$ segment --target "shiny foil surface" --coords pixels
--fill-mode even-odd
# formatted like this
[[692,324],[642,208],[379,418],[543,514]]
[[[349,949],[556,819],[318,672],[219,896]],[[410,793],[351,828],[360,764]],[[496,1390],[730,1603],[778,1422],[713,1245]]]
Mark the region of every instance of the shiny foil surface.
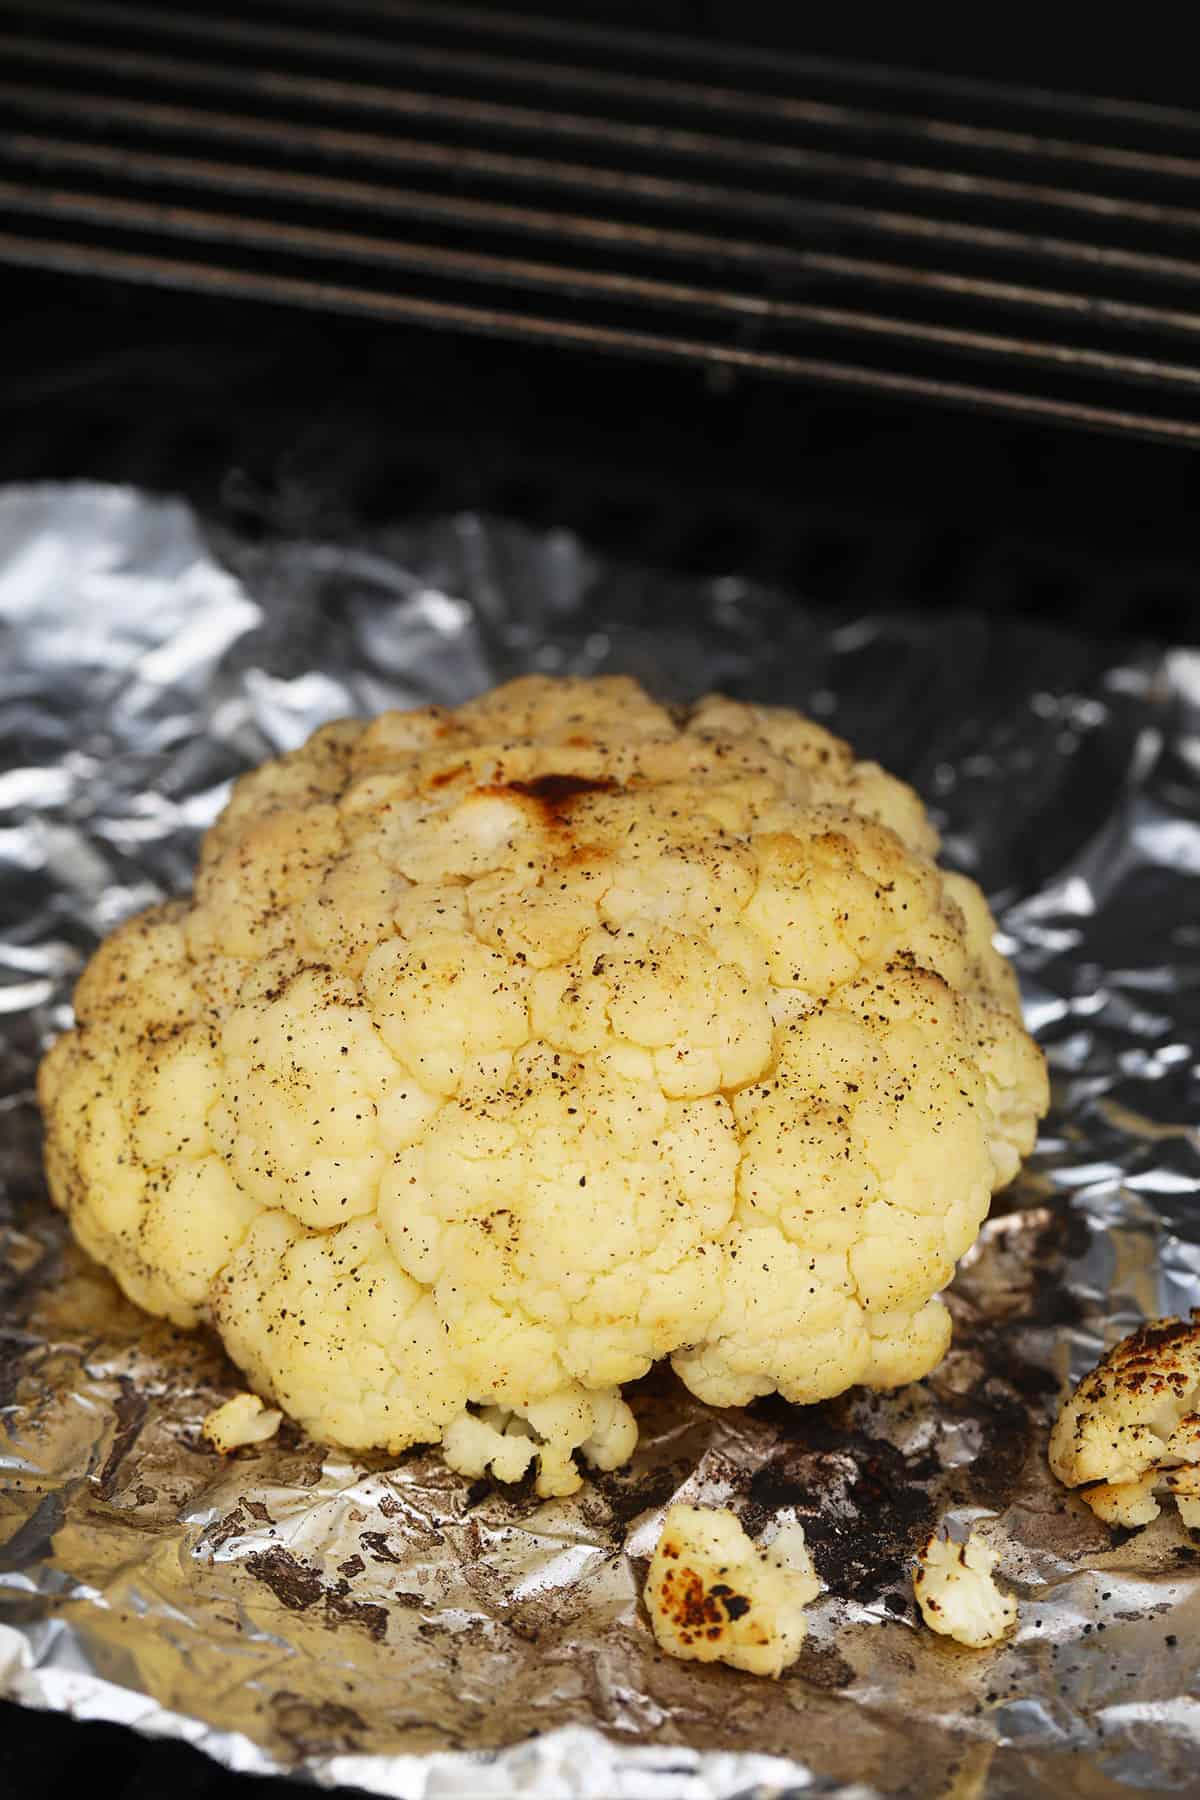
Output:
[[[975,617],[825,616],[732,579],[692,585],[596,561],[574,540],[459,517],[354,542],[250,545],[208,530],[184,505],[118,488],[44,486],[0,492],[0,1690],[28,1705],[186,1739],[231,1766],[410,1797],[510,1794],[688,1800],[796,1794],[1041,1797],[1197,1790],[1200,1750],[1200,1553],[1171,1509],[1141,1534],[1111,1533],[1048,1475],[1046,1435],[1063,1386],[1144,1316],[1200,1304],[1200,654],[1119,648]],[[239,772],[339,714],[460,698],[526,670],[634,673],[668,700],[715,689],[805,709],[919,787],[944,834],[948,859],[976,875],[991,896],[1054,1076],[1055,1103],[1033,1160],[993,1212],[951,1289],[955,1342],[942,1368],[915,1388],[795,1410],[774,1399],[725,1413],[706,1409],[660,1370],[629,1392],[643,1431],[634,1462],[562,1501],[451,1474],[435,1452],[370,1466],[311,1443],[295,1429],[222,1461],[200,1437],[204,1414],[242,1385],[215,1342],[144,1318],[74,1246],[45,1197],[33,1079],[39,1052],[68,1021],[71,984],[97,939],[130,911],[188,886],[197,841]],[[775,1683],[658,1654],[638,1598],[664,1507],[672,1498],[731,1505],[753,1535],[781,1514],[802,1520],[824,1587],[800,1661]],[[942,1518],[985,1522],[1022,1611],[1018,1637],[998,1652],[971,1652],[932,1635],[917,1619],[908,1572],[913,1552]]]

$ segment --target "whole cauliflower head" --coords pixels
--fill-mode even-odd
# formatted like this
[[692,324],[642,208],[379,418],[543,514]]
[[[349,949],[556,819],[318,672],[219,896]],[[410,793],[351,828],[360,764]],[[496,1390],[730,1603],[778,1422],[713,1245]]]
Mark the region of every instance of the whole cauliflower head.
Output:
[[776,1390],[797,1403],[914,1380],[938,1363],[950,1331],[938,1294],[1033,1139],[1047,1080],[975,885],[935,866],[936,838],[913,792],[795,713],[710,698],[684,712],[664,710],[630,680],[528,677],[465,704],[327,725],[305,745],[244,777],[203,844],[193,896],[135,917],[99,947],[75,991],[76,1026],[51,1049],[39,1072],[51,1188],[80,1241],[139,1304],[184,1326],[211,1320],[253,1387],[318,1437],[362,1450],[444,1440],[454,1468],[514,1476],[536,1461],[543,1493],[578,1486],[575,1450],[605,1468],[627,1458],[637,1434],[619,1390],[665,1356],[697,1396],[724,1407]]
[[1147,1525],[1160,1514],[1157,1492],[1170,1492],[1187,1527],[1200,1529],[1200,1309],[1187,1320],[1164,1318],[1149,1320],[1110,1349],[1080,1382],[1059,1411],[1050,1439],[1049,1458],[1052,1471],[1066,1486],[1081,1488],[1081,1497],[1104,1522],[1130,1529]]

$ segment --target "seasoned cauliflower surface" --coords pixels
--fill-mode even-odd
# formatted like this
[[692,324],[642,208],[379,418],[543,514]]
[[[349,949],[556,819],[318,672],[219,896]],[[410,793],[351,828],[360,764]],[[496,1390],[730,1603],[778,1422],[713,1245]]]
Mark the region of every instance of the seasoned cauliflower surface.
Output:
[[919,1378],[943,1356],[950,1327],[938,1294],[1033,1138],[1047,1083],[979,890],[935,865],[936,839],[913,792],[797,714],[710,698],[684,712],[664,710],[630,680],[525,678],[452,711],[435,708],[325,726],[304,747],[244,777],[204,842],[193,897],[144,912],[100,946],[75,991],[77,1026],[54,1044],[39,1073],[51,1189],[82,1243],[141,1305],[184,1326],[211,1320],[253,1387],[321,1439],[390,1451],[443,1439],[452,1467],[513,1478],[536,1461],[543,1493],[578,1486],[575,1452],[603,1468],[627,1458],[637,1433],[619,1389],[666,1356],[697,1396],[724,1407],[776,1390],[798,1403]]
[[720,1661],[753,1674],[775,1677],[797,1657],[807,1632],[803,1609],[820,1591],[800,1524],[784,1524],[768,1546],[755,1546],[731,1511],[679,1504],[669,1507],[643,1593],[655,1638],[663,1651],[685,1660]]
[[999,1557],[975,1530],[961,1543],[933,1534],[919,1554],[913,1578],[914,1591],[925,1623],[933,1630],[971,1648],[992,1648],[1005,1640],[1016,1628],[1018,1617],[1017,1602],[998,1588],[992,1575]]
[[1062,1405],[1050,1438],[1050,1469],[1066,1486],[1081,1488],[1081,1497],[1105,1522],[1131,1529],[1150,1523],[1161,1511],[1156,1493],[1170,1492],[1187,1527],[1200,1529],[1200,1310],[1187,1321],[1169,1318],[1149,1321],[1109,1350]]
[[264,1442],[274,1436],[282,1422],[282,1413],[276,1409],[267,1409],[258,1395],[243,1393],[233,1397],[207,1415],[202,1426],[202,1434],[219,1453],[228,1454],[240,1447]]

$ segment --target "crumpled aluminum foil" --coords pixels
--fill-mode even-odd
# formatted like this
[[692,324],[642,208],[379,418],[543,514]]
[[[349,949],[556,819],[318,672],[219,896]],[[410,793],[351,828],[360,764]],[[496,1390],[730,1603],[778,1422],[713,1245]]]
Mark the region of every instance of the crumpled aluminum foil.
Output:
[[[1195,1788],[1200,1732],[1200,1553],[1173,1515],[1134,1537],[1111,1534],[1048,1476],[1045,1438],[1061,1387],[1142,1316],[1200,1302],[1200,658],[1192,650],[1127,652],[975,617],[828,619],[735,580],[688,585],[596,561],[576,542],[461,517],[352,544],[249,545],[209,533],[183,505],[114,488],[43,486],[0,493],[0,1131],[0,1691],[32,1705],[184,1738],[239,1770],[287,1770],[396,1796],[524,1794],[706,1800],[755,1794],[1086,1796]],[[144,1319],[72,1245],[45,1198],[32,1081],[39,1050],[69,1020],[68,990],[94,940],[128,912],[188,884],[197,835],[220,808],[231,776],[334,715],[465,695],[526,669],[634,672],[669,699],[712,688],[806,708],[915,783],[932,805],[951,857],[990,891],[1055,1076],[1055,1105],[1032,1163],[994,1211],[954,1285],[955,1347],[935,1376],[897,1395],[713,1413],[658,1372],[633,1391],[643,1436],[634,1464],[562,1502],[451,1475],[434,1453],[369,1467],[315,1446],[287,1425],[275,1441],[222,1462],[199,1437],[204,1413],[240,1385],[215,1343]],[[784,1510],[802,1520],[826,1585],[801,1660],[778,1684],[661,1657],[637,1601],[664,1504],[675,1496],[732,1505],[753,1532]],[[1019,1637],[995,1654],[962,1651],[919,1625],[906,1572],[912,1552],[937,1519],[986,1520],[1022,1609]]]

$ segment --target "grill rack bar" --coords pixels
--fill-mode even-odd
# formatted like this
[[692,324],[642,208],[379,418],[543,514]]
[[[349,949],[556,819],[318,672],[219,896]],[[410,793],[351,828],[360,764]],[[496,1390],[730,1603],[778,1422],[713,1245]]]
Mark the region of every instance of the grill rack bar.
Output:
[[[1,0],[0,263],[685,363],[1188,444],[1200,441],[1200,302],[1200,114],[1118,101],[1075,99],[811,58],[730,57],[698,42],[406,0],[349,0],[332,29],[308,0],[279,13],[272,0],[251,0],[236,21],[187,7],[162,14],[128,0],[42,0],[32,19],[12,0]],[[650,66],[629,77],[601,65],[634,46]],[[813,85],[800,95],[778,91],[781,78],[802,69]],[[767,91],[729,86],[731,68],[774,84]],[[896,93],[919,97],[931,110],[896,110]]]
[[[693,259],[847,277],[873,287],[924,287],[1000,301],[1015,307],[1102,318],[1111,325],[1190,336],[1200,332],[1200,313],[1167,306],[1150,306],[1014,282],[1005,283],[911,268],[899,262],[847,256],[701,232],[614,222],[600,216],[439,195],[416,188],[315,174],[296,175],[266,166],[160,154],[136,156],[99,145],[11,132],[0,134],[0,158],[7,153],[44,171],[110,170],[139,187],[165,181],[178,188],[283,202],[322,202],[351,213],[366,212],[417,221],[475,225],[485,230],[509,230],[522,236],[601,245],[629,245],[664,258]],[[1200,283],[1200,264],[1162,261],[1167,274]]]
[[[27,239],[0,232],[0,258],[12,265],[55,270],[70,274],[91,273],[237,298],[287,301],[308,309],[468,330],[495,336],[524,336],[561,346],[658,357],[665,361],[687,361],[820,382],[852,392],[882,392],[901,397],[954,401],[977,410],[1011,416],[1015,410],[1007,396],[963,383],[941,382],[850,365],[712,345],[698,341],[519,315],[498,309],[437,302],[291,277],[260,276],[246,271],[179,259],[143,256],[105,249],[94,251],[53,239]],[[1162,420],[1130,412],[1111,414],[1086,407],[1021,396],[1020,416],[1042,416],[1077,425],[1132,430],[1164,442],[1200,443],[1200,422]]]
[[[834,130],[861,129],[871,133],[970,150],[996,150],[1051,160],[1195,179],[1200,175],[1200,156],[1123,148],[1106,144],[876,109],[860,105],[743,90],[720,85],[593,69],[446,46],[396,45],[342,32],[338,45],[338,57],[373,70],[420,71],[453,83],[467,77],[541,89],[549,87],[590,98],[686,108]],[[156,29],[168,39],[324,59],[330,47],[324,33],[207,14],[192,17],[167,14],[156,20]],[[147,71],[170,79],[173,70],[140,53],[116,53],[41,39],[39,49],[62,59],[95,57],[95,66],[140,62]],[[94,23],[98,8],[75,0],[39,0],[39,19]],[[103,2],[98,14],[116,24],[139,28],[146,23],[142,8]],[[371,89],[356,86],[357,103],[390,108],[398,103],[388,90]],[[273,83],[271,71],[258,75],[265,92]],[[187,73],[198,80],[200,66],[193,61]],[[302,98],[309,84],[301,83],[292,91]]]
[[[176,207],[172,209],[59,189],[48,195],[40,185],[0,181],[0,209],[38,213],[59,223],[76,222],[201,241],[227,252],[245,247],[451,278],[467,282],[554,291],[567,287],[573,294],[638,301],[673,312],[712,313],[872,337],[1043,366],[1093,369],[1128,383],[1200,388],[1200,367],[1111,354],[1070,346],[961,331],[849,309],[758,297],[752,293],[652,279],[411,242],[390,242],[362,235]],[[780,359],[779,372],[785,372],[792,359]]]
[[[750,215],[766,223],[810,224],[815,228],[911,239],[918,244],[1077,264],[1087,271],[1191,284],[1200,278],[1200,261],[1010,230],[934,220],[892,209],[852,208],[833,202],[798,200],[715,185],[489,151],[326,128],[319,135],[291,123],[144,103],[137,106],[70,95],[39,95],[31,89],[0,83],[0,97],[16,110],[88,124],[125,126],[150,133],[173,126],[184,136],[297,155],[309,141],[330,156],[351,155],[410,171],[499,180],[522,189],[530,185],[586,191],[596,203],[618,198],[632,208],[643,202],[722,217]],[[114,151],[89,139],[70,148],[52,135],[0,131],[0,154],[11,154],[23,165],[55,166],[64,156],[116,170],[131,182],[171,178],[184,161],[151,148]],[[296,183],[310,183],[314,198],[333,198],[331,179],[321,173],[292,177]],[[803,253],[764,241],[750,247],[768,268],[776,256]],[[615,229],[632,247],[646,240],[642,226],[622,220]],[[1103,309],[1105,297],[1085,292],[1072,296],[1084,310]],[[373,192],[383,204],[393,189],[356,183],[359,192]],[[717,255],[742,240],[705,238]],[[922,281],[938,273],[919,266],[908,273]],[[670,242],[672,228],[655,228],[654,241]]]
[[[460,93],[445,94],[267,70],[251,69],[60,43],[54,40],[0,35],[0,58],[28,55],[55,68],[84,70],[98,77],[145,77],[171,91],[176,84],[230,91],[249,99],[290,101],[299,106],[336,106],[433,124],[495,129],[523,138],[547,138],[585,145],[637,147],[656,159],[702,160],[756,170],[858,180],[867,184],[1012,202],[1184,231],[1200,231],[1200,208],[1151,203],[1047,183],[1028,183],[783,143],[732,138],[719,134],[470,98]],[[1200,159],[1173,158],[1173,173],[1200,180]],[[250,43],[244,27],[231,27],[231,37]],[[1087,160],[1086,146],[1059,146],[1077,152],[1074,160]],[[1040,155],[1046,152],[1048,140],[1030,139]],[[408,64],[419,67],[420,52],[413,52]],[[43,0],[49,12],[56,11],[55,0]]]
[[[481,36],[530,39],[544,58],[549,46],[565,45],[574,56],[599,51],[622,59],[656,55],[671,62],[764,73],[773,80],[847,83],[860,88],[912,93],[960,103],[996,103],[1006,108],[1148,126],[1167,131],[1200,130],[1200,111],[1113,97],[1069,93],[908,68],[708,41],[687,35],[561,19],[442,0],[345,0],[339,11],[343,19],[355,14],[379,25],[394,23],[434,27],[440,32],[465,33],[473,43]],[[116,0],[48,0],[39,17],[53,4],[59,17],[129,24],[141,30],[151,18],[175,35],[193,35],[213,27],[208,6],[176,7],[166,22],[142,5]],[[328,0],[258,0],[257,12],[292,22],[297,13],[311,13],[328,23]]]

